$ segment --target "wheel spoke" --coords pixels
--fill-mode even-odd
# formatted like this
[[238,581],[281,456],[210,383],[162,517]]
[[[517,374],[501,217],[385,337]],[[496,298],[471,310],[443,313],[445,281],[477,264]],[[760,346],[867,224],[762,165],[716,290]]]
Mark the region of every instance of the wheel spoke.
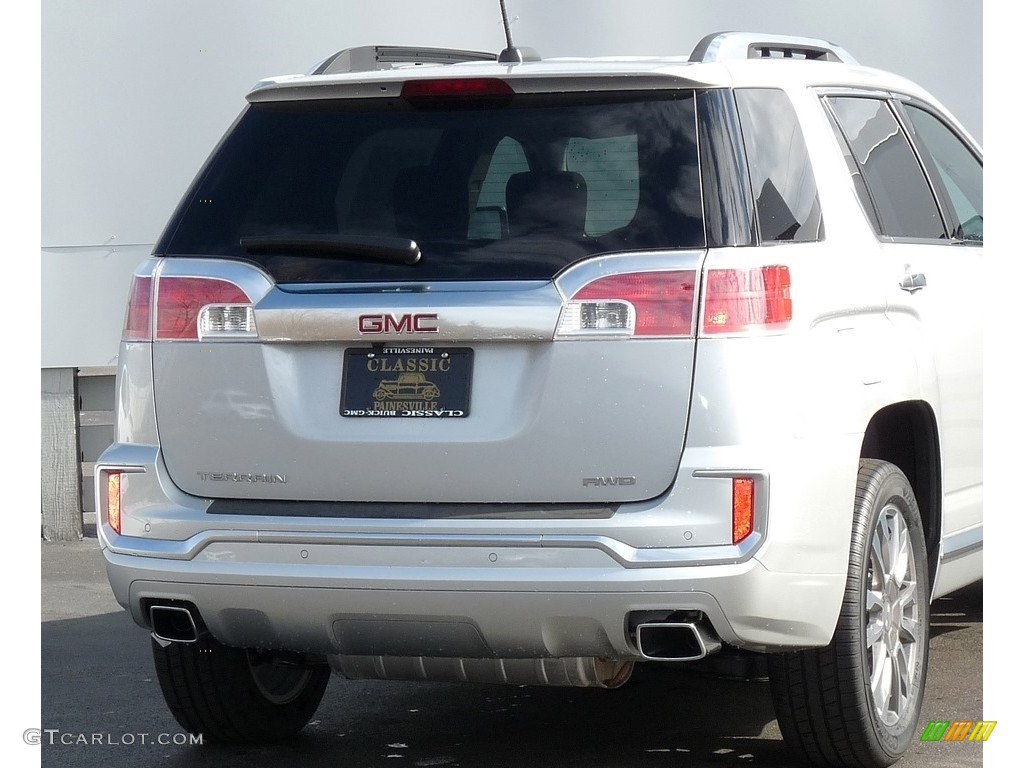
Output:
[[914,618],[904,617],[901,622],[899,630],[899,637],[905,648],[909,643],[917,643],[920,630],[920,622]]
[[870,613],[876,613],[884,607],[884,594],[879,590],[869,588],[866,592],[866,610]]
[[894,655],[894,669],[896,673],[896,680],[899,690],[905,693],[909,686],[911,666],[913,662],[913,656],[915,655],[912,644],[900,644]]
[[874,654],[875,660],[871,683],[871,688],[874,701],[877,707],[884,713],[888,707],[888,701],[892,684],[892,662],[884,647]]
[[900,645],[895,656],[894,665],[896,692],[893,704],[893,711],[896,716],[901,716],[909,700],[913,665],[916,660],[916,649],[911,643],[910,645]]
[[866,630],[866,647],[871,648],[877,643],[884,643],[884,594],[879,590],[867,589],[866,596],[867,623]]
[[903,582],[911,576],[909,566],[911,555],[909,533],[901,515],[897,514],[893,519],[894,525],[897,529],[897,534],[894,538],[896,546],[896,556],[893,563],[893,575],[898,585],[902,586]]
[[880,584],[884,583],[884,577],[888,572],[886,558],[884,536],[884,527],[880,522],[872,536],[871,549],[875,567],[875,579]]
[[872,648],[877,644],[884,642],[884,624],[880,617],[876,619],[869,621],[866,631],[866,644],[868,648]]
[[896,602],[901,613],[905,615],[909,612],[916,610],[918,604],[917,587],[918,587],[916,579],[906,579],[901,586],[897,597]]
[[884,532],[885,554],[886,554],[885,571],[887,576],[892,577],[896,572],[900,553],[899,524],[900,516],[891,507],[887,507],[883,512],[880,523]]

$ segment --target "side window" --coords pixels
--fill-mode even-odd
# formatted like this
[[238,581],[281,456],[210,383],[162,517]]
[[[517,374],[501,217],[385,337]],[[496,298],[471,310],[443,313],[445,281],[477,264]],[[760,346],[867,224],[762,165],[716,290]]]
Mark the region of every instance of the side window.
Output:
[[519,142],[512,138],[506,136],[499,141],[491,155],[485,176],[479,186],[479,190],[469,223],[468,239],[500,239],[508,235],[507,206],[505,196],[507,181],[513,175],[530,169],[523,149]]
[[853,155],[852,150],[832,111],[827,110],[827,117],[842,151],[847,167],[852,179],[858,199],[865,214],[869,220],[876,234],[881,234],[883,230],[875,205],[869,192],[861,169]]
[[816,241],[824,236],[815,180],[809,156],[796,114],[788,97],[783,91],[774,89],[737,89],[735,93],[742,127],[761,241]]
[[639,201],[639,166],[636,134],[618,137],[586,138],[571,138],[567,143],[565,153],[565,169],[583,175],[588,191],[588,197],[585,230],[586,235],[596,237],[625,226],[633,220],[637,212]]
[[[864,202],[870,202],[865,207],[879,235],[901,238],[940,239],[947,236],[938,207],[923,171],[907,138],[885,100],[863,97],[830,97],[828,99],[861,179],[853,177]],[[862,189],[866,191],[869,201],[864,200]]]
[[905,110],[918,142],[930,156],[952,204],[958,223],[957,238],[972,241],[983,241],[983,167],[981,162],[954,132],[934,114],[907,103]]

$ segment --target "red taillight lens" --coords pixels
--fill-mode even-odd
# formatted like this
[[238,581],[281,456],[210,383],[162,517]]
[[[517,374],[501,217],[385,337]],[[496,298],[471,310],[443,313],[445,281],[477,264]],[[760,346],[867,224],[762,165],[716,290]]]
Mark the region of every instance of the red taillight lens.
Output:
[[445,78],[406,81],[403,85],[401,95],[406,101],[427,101],[435,99],[443,99],[471,97],[481,97],[490,98],[499,97],[506,98],[514,95],[514,91],[508,83],[496,78]]
[[732,516],[732,538],[733,544],[737,544],[744,540],[754,531],[754,481],[750,478],[733,478]]
[[147,341],[152,339],[151,314],[152,278],[135,275],[132,281],[122,337],[123,341]]
[[691,270],[631,273],[605,277],[591,282],[575,293],[565,307],[558,335],[612,334],[640,336],[669,336],[676,337],[692,335],[696,273]]
[[109,526],[117,533],[121,533],[121,472],[107,472],[106,508],[107,520]]
[[218,315],[225,314],[226,304],[243,311],[246,319],[241,322],[251,322],[251,301],[243,290],[229,281],[211,278],[165,276],[160,278],[157,289],[156,339],[198,339],[200,322],[202,310],[210,305],[221,305],[216,308]]
[[754,330],[777,330],[785,327],[792,318],[792,301],[790,295],[790,275],[788,267],[776,265],[749,269],[710,269],[707,273],[703,330],[703,334],[739,333]]

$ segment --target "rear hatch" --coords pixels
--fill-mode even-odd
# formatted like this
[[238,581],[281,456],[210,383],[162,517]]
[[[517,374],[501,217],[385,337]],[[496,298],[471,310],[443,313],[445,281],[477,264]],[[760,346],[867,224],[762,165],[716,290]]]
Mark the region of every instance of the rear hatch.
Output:
[[156,339],[153,345],[156,408],[163,458],[174,482],[188,493],[214,498],[365,502],[600,503],[647,499],[664,492],[675,476],[684,440],[694,357],[694,297],[704,245],[693,91],[515,94],[503,80],[447,78],[406,90],[405,97],[298,99],[252,103],[217,150],[179,208],[156,251],[163,259],[155,277]]

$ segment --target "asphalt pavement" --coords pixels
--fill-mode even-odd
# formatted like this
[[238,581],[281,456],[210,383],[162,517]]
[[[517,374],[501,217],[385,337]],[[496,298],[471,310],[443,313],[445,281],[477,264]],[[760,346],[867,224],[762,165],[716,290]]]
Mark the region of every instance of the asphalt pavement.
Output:
[[[597,768],[741,766],[788,768],[793,765],[784,748],[773,713],[766,681],[725,679],[699,671],[647,669],[621,690],[557,689],[343,680],[334,676],[315,718],[298,737],[276,746],[242,747],[192,744],[165,707],[152,667],[149,638],[116,603],[108,587],[96,538],[88,538],[79,543],[42,543],[42,722],[24,724],[39,729],[42,766],[238,768],[330,766],[359,767],[564,768],[570,766]],[[982,589],[980,583],[936,602],[932,609],[931,663],[921,728],[933,720],[982,720]],[[981,743],[916,742],[897,768],[969,768],[983,765]]]

